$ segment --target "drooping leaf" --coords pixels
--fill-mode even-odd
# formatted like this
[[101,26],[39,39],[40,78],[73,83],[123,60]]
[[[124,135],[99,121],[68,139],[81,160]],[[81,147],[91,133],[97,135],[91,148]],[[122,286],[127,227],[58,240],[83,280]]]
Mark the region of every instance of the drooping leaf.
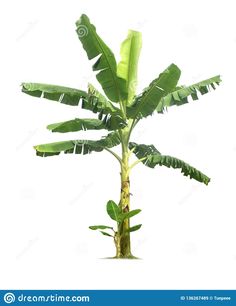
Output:
[[98,72],[96,76],[97,79],[101,85],[106,95],[111,101],[116,102],[120,101],[128,95],[125,91],[125,81],[117,76],[117,66],[115,58],[113,53],[107,45],[103,41],[97,33],[94,25],[90,23],[89,19],[84,13],[76,23],[76,30],[79,38],[87,55],[90,60],[95,58],[99,56],[99,57],[93,66],[93,70]]
[[128,93],[127,101],[127,105],[130,105],[136,93],[137,82],[137,78],[138,62],[141,49],[142,45],[142,36],[140,32],[129,30],[127,38],[122,42],[120,51],[121,59],[117,67],[117,75],[126,81],[126,90]]
[[174,105],[179,106],[185,104],[189,102],[189,97],[191,96],[193,100],[195,100],[199,99],[198,94],[199,93],[203,95],[204,94],[208,93],[211,89],[215,90],[216,86],[220,84],[221,80],[220,76],[219,75],[189,86],[182,86],[177,88],[174,91],[163,97],[157,107],[157,112],[159,113],[163,113],[164,109],[170,106]]
[[57,142],[45,144],[37,145],[34,147],[38,156],[45,157],[49,156],[58,155],[62,152],[66,153],[83,154],[83,155],[88,154],[94,151],[95,152],[100,152],[104,150],[106,148],[110,148],[120,144],[120,140],[119,136],[117,132],[114,132],[110,133],[105,137],[101,139],[96,141],[92,140],[73,140]]
[[126,219],[128,219],[136,215],[142,211],[140,209],[136,209],[131,211],[130,211],[126,213],[122,213],[120,216],[120,218],[122,221]]
[[128,231],[125,232],[133,232],[139,230],[141,228],[142,224],[137,225],[133,226],[126,230]]
[[166,70],[160,74],[158,78],[151,82],[151,84],[138,96],[134,99],[134,103],[129,107],[127,107],[127,117],[135,119],[136,118],[140,119],[141,118],[146,117],[152,114],[157,107],[163,97],[173,91],[176,86],[180,76],[181,72],[179,68],[175,64],[171,64]]
[[76,106],[79,104],[80,100],[83,100],[87,98],[87,93],[84,91],[72,88],[55,85],[44,84],[36,83],[22,83],[22,92],[35,97],[40,97],[55,101],[57,101],[61,103],[69,105]]
[[121,212],[119,206],[113,201],[111,200],[107,202],[107,212],[111,219],[112,219],[118,222],[120,221],[120,214]]
[[133,151],[134,153],[137,157],[139,159],[145,158],[142,162],[142,163],[151,168],[153,168],[157,165],[161,166],[163,165],[169,168],[171,167],[175,169],[181,169],[181,174],[182,172],[184,176],[189,176],[191,180],[192,178],[207,185],[210,181],[210,178],[195,168],[193,167],[181,160],[167,155],[161,155],[159,151],[152,145],[148,146],[143,144],[139,145],[133,142],[132,141],[129,145],[130,150],[131,149],[135,149]]
[[104,231],[100,231],[103,235],[111,237],[114,237],[112,235]]
[[93,230],[97,230],[97,229],[101,230],[106,229],[114,229],[112,227],[101,225],[97,225],[95,226],[89,226],[89,229]]

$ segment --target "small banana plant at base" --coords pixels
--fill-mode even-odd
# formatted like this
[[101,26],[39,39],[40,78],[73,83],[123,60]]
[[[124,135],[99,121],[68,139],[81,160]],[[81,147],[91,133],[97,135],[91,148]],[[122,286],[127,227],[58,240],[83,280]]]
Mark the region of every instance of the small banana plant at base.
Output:
[[[121,248],[121,237],[123,232],[123,228],[122,227],[124,223],[124,220],[127,220],[141,212],[141,210],[137,209],[129,211],[126,212],[122,211],[121,207],[117,205],[114,201],[110,200],[108,200],[106,208],[107,208],[107,212],[111,219],[115,221],[116,221],[117,225],[116,230],[112,227],[103,225],[96,225],[88,227],[92,230],[100,230],[101,234],[102,234],[109,237],[113,237],[116,249],[116,258],[120,258],[122,257]],[[127,235],[132,232],[139,230],[143,224],[139,224],[128,228],[124,233],[124,235],[126,234]],[[103,230],[110,230],[111,233],[109,233]]]

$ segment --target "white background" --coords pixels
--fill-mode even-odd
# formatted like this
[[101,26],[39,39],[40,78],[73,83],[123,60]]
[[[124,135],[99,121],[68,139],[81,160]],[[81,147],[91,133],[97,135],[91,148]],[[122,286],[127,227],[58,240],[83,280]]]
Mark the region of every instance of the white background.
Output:
[[[1,239],[0,288],[32,289],[235,289],[236,261],[236,224],[235,220],[236,206],[235,185],[236,159],[235,115],[236,27],[234,1],[114,1],[96,0],[64,1],[1,1],[1,154],[1,212],[0,233]],[[129,28],[143,32],[143,45],[139,70],[139,90],[146,86],[170,63],[175,62],[182,70],[181,84],[190,84],[221,73],[223,84],[215,91],[188,105],[170,108],[167,114],[153,116],[143,120],[133,135],[133,140],[140,143],[153,144],[164,154],[169,154],[180,158],[201,170],[213,179],[208,187],[182,176],[179,170],[164,168],[150,169],[140,165],[135,168],[131,176],[132,208],[141,208],[143,212],[132,221],[144,224],[140,231],[132,234],[133,253],[142,260],[108,260],[102,258],[114,255],[114,248],[112,240],[88,229],[88,225],[111,222],[105,212],[105,205],[108,199],[119,200],[119,165],[109,153],[95,153],[89,156],[65,155],[49,158],[37,158],[31,146],[36,144],[75,138],[98,139],[104,132],[95,132],[61,135],[52,134],[44,128],[47,124],[78,117],[91,116],[87,112],[51,101],[41,100],[22,94],[20,90],[20,82],[42,82],[86,89],[87,83],[92,82],[99,88],[91,69],[91,65],[75,33],[75,22],[82,13],[86,13],[97,27],[97,31],[114,52],[119,60],[119,47]]]

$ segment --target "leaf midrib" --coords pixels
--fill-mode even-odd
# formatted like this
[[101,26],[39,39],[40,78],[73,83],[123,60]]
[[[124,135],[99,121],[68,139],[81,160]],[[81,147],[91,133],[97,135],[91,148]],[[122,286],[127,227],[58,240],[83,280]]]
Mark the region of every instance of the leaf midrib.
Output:
[[129,82],[130,84],[130,69],[131,71],[130,67],[133,65],[131,65],[132,61],[132,57],[131,56],[132,52],[131,52],[133,45],[133,43],[134,35],[132,34],[130,49],[129,54],[129,59],[128,70],[128,74],[127,79],[128,77],[127,83],[128,87],[127,85],[128,98],[129,98],[129,94],[128,90],[130,85]]

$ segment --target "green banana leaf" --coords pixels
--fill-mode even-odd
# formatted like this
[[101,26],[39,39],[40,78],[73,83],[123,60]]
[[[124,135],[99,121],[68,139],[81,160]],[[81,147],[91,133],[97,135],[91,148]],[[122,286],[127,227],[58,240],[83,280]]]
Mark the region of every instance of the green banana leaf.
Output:
[[127,125],[126,121],[122,118],[122,113],[119,108],[116,107],[101,94],[97,91],[93,85],[89,84],[88,87],[88,93],[83,91],[72,88],[55,85],[44,84],[36,83],[22,83],[22,91],[27,94],[33,96],[37,97],[41,97],[61,103],[73,106],[77,106],[80,104],[81,108],[92,111],[94,113],[98,113],[99,119],[103,121],[103,123],[108,130],[114,130],[123,128]]
[[158,113],[163,113],[163,112],[166,108],[174,105],[179,106],[185,104],[189,102],[189,97],[191,96],[193,100],[197,100],[199,99],[198,94],[199,92],[202,96],[203,95],[207,93],[212,89],[215,90],[216,86],[220,84],[221,80],[220,76],[219,75],[208,79],[191,85],[186,87],[187,86],[182,86],[178,87],[172,92],[162,98],[156,109]]
[[127,107],[127,117],[134,119],[140,119],[148,116],[152,114],[155,110],[163,97],[173,91],[177,84],[181,73],[180,69],[174,64],[171,64],[165,71],[160,74],[158,78],[151,82],[148,88],[143,91],[141,95],[137,96],[134,100],[134,103],[129,107]]
[[119,124],[117,121],[112,121],[113,117],[110,116],[109,119],[106,118],[102,121],[98,119],[85,119],[75,118],[75,119],[63,122],[55,123],[48,125],[47,128],[53,132],[58,132],[62,133],[73,132],[84,130],[84,131],[89,130],[98,130],[105,129],[110,131],[112,130],[116,130],[121,128],[124,127],[123,122],[122,120]]
[[78,37],[82,44],[85,51],[86,51],[89,60],[99,57],[93,66],[93,70],[98,72],[96,76],[97,79],[101,85],[106,95],[111,101],[116,102],[120,101],[127,97],[127,93],[125,89],[125,81],[117,76],[117,64],[113,53],[107,45],[103,41],[97,33],[94,25],[90,23],[89,19],[84,13],[76,23],[76,29]]
[[181,169],[181,174],[182,172],[184,176],[188,176],[191,178],[189,179],[194,179],[207,185],[210,181],[210,178],[195,168],[193,167],[181,160],[167,155],[161,155],[159,151],[152,145],[146,145],[142,144],[140,145],[130,141],[129,146],[130,150],[133,149],[133,153],[135,154],[138,159],[143,159],[142,162],[145,165],[151,168],[153,168],[157,165],[161,166],[163,165],[169,168],[171,167],[175,169]]
[[140,32],[129,30],[127,38],[122,42],[120,51],[121,59],[117,67],[117,75],[126,81],[126,90],[128,93],[127,101],[127,105],[130,105],[136,93],[137,82],[137,78],[138,62],[142,45],[142,35]]
[[88,154],[92,152],[100,152],[107,148],[110,148],[120,144],[120,140],[119,136],[117,132],[112,132],[105,137],[101,139],[96,141],[94,140],[73,140],[57,142],[45,144],[38,145],[34,146],[37,155],[43,157],[58,155],[63,152],[66,154],[70,153],[79,154],[84,154],[82,155]]
[[22,83],[22,92],[35,97],[42,97],[51,100],[57,101],[61,103],[69,105],[76,106],[79,104],[80,100],[83,100],[87,98],[87,93],[84,91],[72,88],[56,85],[45,84],[37,83]]
[[141,228],[142,224],[137,225],[133,226],[126,230],[126,232],[129,232],[127,233],[132,232],[139,230]]

